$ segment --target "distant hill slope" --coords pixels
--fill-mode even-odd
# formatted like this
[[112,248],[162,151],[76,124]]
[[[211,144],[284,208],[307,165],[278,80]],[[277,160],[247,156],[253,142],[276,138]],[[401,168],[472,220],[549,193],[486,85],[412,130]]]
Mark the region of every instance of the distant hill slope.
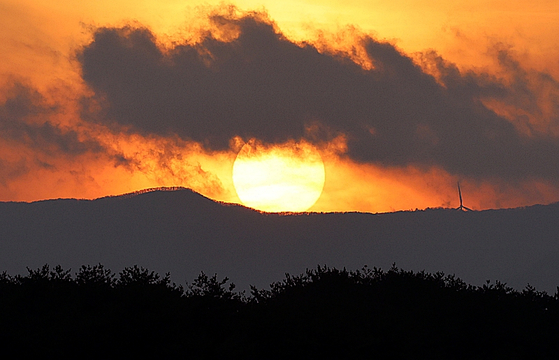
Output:
[[12,274],[25,273],[25,267],[36,268],[47,263],[77,270],[82,264],[102,264],[116,272],[125,266],[138,265],[163,273],[170,272],[175,282],[191,281],[202,271],[230,277],[241,289],[253,284],[262,287],[282,278],[284,273],[300,273],[319,264],[352,269],[360,268],[364,265],[389,268],[393,262],[402,269],[453,272],[465,281],[479,285],[487,279],[502,281],[520,290],[529,283],[538,289],[554,293],[559,283],[559,204],[514,209],[467,212],[445,209],[379,214],[355,213],[339,213],[288,215],[260,213],[241,206],[217,203],[190,190],[184,189],[173,191],[156,191],[90,200],[59,199],[29,203],[0,202],[0,271],[5,270]]

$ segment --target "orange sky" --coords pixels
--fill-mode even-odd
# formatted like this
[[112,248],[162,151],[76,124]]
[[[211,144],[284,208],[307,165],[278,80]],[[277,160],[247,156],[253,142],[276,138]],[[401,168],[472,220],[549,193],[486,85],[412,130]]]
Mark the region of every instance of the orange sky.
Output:
[[[156,36],[160,46],[172,49],[174,44],[197,38],[201,29],[210,26],[205,16],[221,2],[213,1],[69,1],[0,0],[0,102],[7,110],[13,99],[33,98],[42,110],[29,111],[16,118],[25,123],[26,135],[21,135],[21,127],[6,127],[0,141],[0,201],[29,201],[62,197],[93,198],[160,186],[186,186],[216,200],[238,202],[231,176],[233,163],[240,144],[232,144],[229,149],[211,150],[203,145],[174,135],[135,133],[111,130],[104,124],[85,121],[80,113],[82,97],[91,95],[94,91],[82,77],[82,71],[76,56],[82,47],[92,41],[94,28],[104,26],[120,26],[130,23],[146,25]],[[497,60],[499,49],[506,49],[522,70],[534,99],[525,106],[506,97],[482,99],[487,107],[512,122],[518,131],[531,136],[536,132],[553,138],[559,135],[556,119],[554,78],[559,78],[559,43],[555,40],[559,25],[559,4],[555,1],[424,1],[257,1],[235,1],[239,9],[264,11],[288,39],[298,42],[307,41],[323,51],[350,51],[364,33],[391,43],[424,67],[426,72],[439,77],[438,70],[421,63],[430,49],[464,73],[470,71],[501,79],[504,84],[513,84],[518,73],[507,72]],[[466,206],[476,209],[520,206],[559,201],[559,186],[553,179],[525,176],[513,181],[490,176],[478,178],[461,176],[438,165],[398,165],[359,161],[348,156],[344,149],[344,140],[339,137],[322,144],[321,152],[325,163],[326,180],[323,193],[311,211],[357,211],[378,212],[433,207],[458,207],[456,181],[461,180]],[[18,112],[5,110],[7,122]]]

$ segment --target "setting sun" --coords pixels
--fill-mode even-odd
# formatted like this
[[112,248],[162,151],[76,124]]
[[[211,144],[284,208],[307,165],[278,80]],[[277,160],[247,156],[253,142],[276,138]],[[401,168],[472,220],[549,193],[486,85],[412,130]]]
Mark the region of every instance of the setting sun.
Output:
[[245,144],[238,154],[233,167],[233,182],[238,195],[244,205],[263,211],[274,212],[280,212],[287,211],[298,212],[307,210],[315,203],[322,193],[325,179],[324,165],[320,155],[314,146],[305,142],[296,143],[292,142],[278,146],[268,147],[253,140]]

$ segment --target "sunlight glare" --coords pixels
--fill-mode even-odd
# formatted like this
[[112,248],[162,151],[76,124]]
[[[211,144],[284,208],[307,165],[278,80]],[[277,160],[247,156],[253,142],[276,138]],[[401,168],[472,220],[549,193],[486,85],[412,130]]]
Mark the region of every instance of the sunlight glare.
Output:
[[270,212],[299,212],[308,210],[319,198],[323,189],[325,178],[324,164],[320,155],[314,146],[306,142],[289,142],[282,145],[266,146],[252,139],[244,145],[238,154],[233,167],[233,180],[238,196],[244,205],[260,210]]

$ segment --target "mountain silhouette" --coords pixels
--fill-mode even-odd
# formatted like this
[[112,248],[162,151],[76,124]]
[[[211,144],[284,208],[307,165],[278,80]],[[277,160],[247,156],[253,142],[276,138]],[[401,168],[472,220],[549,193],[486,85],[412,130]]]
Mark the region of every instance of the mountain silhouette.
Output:
[[60,199],[28,203],[0,202],[0,271],[16,274],[25,273],[26,267],[37,268],[46,263],[76,269],[85,264],[102,264],[116,271],[131,265],[142,266],[163,274],[170,271],[173,281],[182,283],[195,277],[201,271],[226,275],[241,289],[247,289],[249,284],[263,287],[280,278],[286,273],[299,273],[322,264],[339,268],[357,269],[365,265],[388,269],[393,263],[404,269],[455,274],[467,282],[480,285],[487,280],[499,280],[519,290],[528,284],[553,294],[559,282],[557,263],[559,256],[559,204],[539,205],[524,208],[463,212],[451,209],[432,209],[379,214],[353,213],[272,214],[259,212],[239,205],[218,203],[188,189],[170,191],[156,190],[90,200]]

